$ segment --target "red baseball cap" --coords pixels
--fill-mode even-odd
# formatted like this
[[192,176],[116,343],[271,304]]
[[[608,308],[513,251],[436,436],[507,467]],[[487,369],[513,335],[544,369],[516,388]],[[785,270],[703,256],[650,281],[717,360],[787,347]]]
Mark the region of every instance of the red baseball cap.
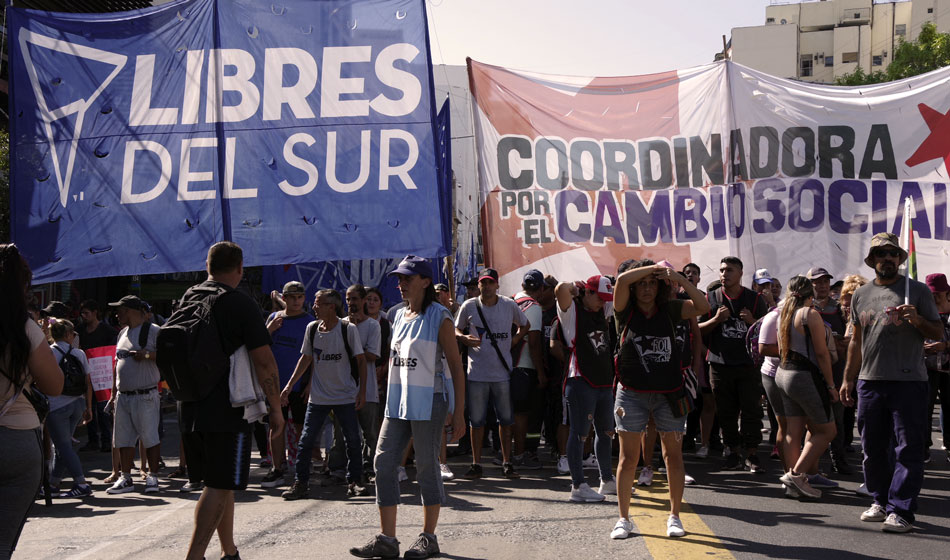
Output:
[[589,277],[585,283],[585,288],[590,291],[595,292],[605,302],[613,302],[613,285],[608,277],[600,275],[596,275]]

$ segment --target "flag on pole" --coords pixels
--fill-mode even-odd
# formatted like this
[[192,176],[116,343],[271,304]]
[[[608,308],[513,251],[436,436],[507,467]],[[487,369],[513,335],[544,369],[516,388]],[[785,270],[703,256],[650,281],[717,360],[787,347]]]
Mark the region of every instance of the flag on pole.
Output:
[[905,305],[910,305],[910,279],[917,280],[916,256],[911,209],[911,197],[906,197],[905,202],[903,228],[903,244],[907,253],[907,258],[905,264]]
[[912,217],[911,210],[911,197],[905,198],[904,235],[903,243],[908,254],[906,265],[906,277],[916,280],[917,276],[916,252]]

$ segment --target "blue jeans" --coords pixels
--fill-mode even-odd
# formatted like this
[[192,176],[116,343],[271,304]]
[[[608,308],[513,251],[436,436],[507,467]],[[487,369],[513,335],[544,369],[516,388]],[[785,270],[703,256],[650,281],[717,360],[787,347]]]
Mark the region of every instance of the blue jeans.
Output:
[[514,415],[509,381],[488,382],[474,381],[468,380],[466,395],[471,426],[473,428],[485,427],[490,397],[500,426],[510,426],[514,424]]
[[857,420],[864,450],[864,475],[868,491],[872,494],[874,502],[885,507],[888,513],[895,513],[912,523],[917,506],[917,498],[922,487],[924,476],[923,454],[930,421],[928,417],[929,384],[925,381],[873,381],[859,380],[857,385],[858,399]]
[[599,466],[601,481],[612,481],[611,437],[614,430],[614,419],[613,408],[614,400],[612,388],[593,388],[581,377],[567,379],[565,388],[570,424],[570,433],[567,444],[567,458],[574,489],[585,482],[582,463],[584,443],[589,433],[592,421],[594,426],[595,436],[594,450]]
[[443,431],[449,403],[442,395],[436,393],[433,397],[432,410],[429,420],[413,421],[396,418],[384,418],[378,441],[374,463],[376,475],[376,488],[377,504],[381,507],[394,506],[400,503],[400,494],[397,469],[400,464],[406,448],[411,437],[415,451],[416,477],[420,488],[423,506],[444,505],[446,501],[439,463],[439,455]]
[[64,475],[68,471],[75,483],[84,483],[85,479],[79,457],[73,448],[72,441],[72,436],[82,417],[86,405],[84,398],[78,398],[69,404],[49,413],[47,420],[47,425],[55,450],[51,478],[52,482],[57,485]]
[[317,443],[322,433],[321,429],[331,410],[340,423],[347,452],[347,483],[360,482],[362,477],[362,465],[361,454],[362,442],[360,432],[360,428],[354,403],[338,405],[319,405],[308,402],[303,431],[298,446],[298,452],[295,467],[297,481],[307,483],[310,477],[312,458],[312,450]]

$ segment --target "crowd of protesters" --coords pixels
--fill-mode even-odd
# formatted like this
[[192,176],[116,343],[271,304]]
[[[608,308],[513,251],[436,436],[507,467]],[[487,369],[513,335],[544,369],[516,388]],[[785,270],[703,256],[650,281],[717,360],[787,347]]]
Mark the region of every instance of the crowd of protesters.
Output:
[[[552,476],[571,476],[570,501],[590,504],[615,494],[620,512],[609,538],[624,539],[635,533],[629,501],[636,485],[652,485],[655,470],[665,469],[669,492],[668,537],[687,535],[679,514],[685,486],[696,481],[684,471],[684,452],[704,461],[721,453],[720,470],[766,473],[768,462],[759,454],[764,432],[769,434],[770,457],[781,464],[780,490],[793,499],[815,500],[839,485],[828,477],[855,472],[853,433],[858,431],[868,509],[858,516],[890,533],[911,531],[926,464],[933,456],[931,419],[938,401],[944,439],[950,422],[950,286],[944,273],[930,273],[923,284],[900,273],[907,254],[892,234],[874,235],[864,265],[838,281],[820,264],[782,281],[760,268],[747,288],[741,259],[722,257],[716,280],[701,290],[701,268],[694,264],[629,260],[619,264],[616,275],[557,279],[537,269],[526,272],[518,294],[500,294],[499,272],[487,267],[465,284],[466,300],[456,303],[446,284],[435,284],[429,261],[408,255],[393,271],[403,302],[385,312],[379,290],[354,284],[344,294],[324,288],[309,295],[301,282],[290,282],[270,296],[275,310],[268,315],[247,295],[231,296],[243,276],[243,253],[233,243],[217,244],[208,253],[208,280],[185,293],[182,306],[217,289],[214,311],[225,355],[247,355],[263,411],[249,424],[247,410],[235,405],[228,374],[198,401],[179,403],[180,463],[175,475],[189,478],[179,491],[200,491],[189,558],[201,558],[214,531],[220,534],[223,558],[240,558],[233,539],[234,493],[249,485],[250,438],[256,437],[267,473],[259,483],[265,489],[290,486],[281,494],[286,501],[309,497],[314,472],[320,485],[345,484],[348,497],[376,494],[382,532],[350,552],[362,558],[397,558],[396,511],[407,464],[412,461],[424,508],[423,529],[404,557],[425,558],[440,553],[436,530],[440,507],[446,503],[445,481],[455,479],[447,457],[471,456],[464,479],[489,477],[485,463],[497,463],[503,478],[518,479],[524,471],[548,468]],[[93,493],[73,444],[78,425],[88,426],[87,450],[114,453],[107,494],[135,491],[132,470],[138,449],[145,493],[160,493],[161,371],[157,340],[161,321],[141,298],[130,294],[113,303],[118,330],[107,324],[96,301],[83,302],[76,324],[62,303],[30,311],[27,298],[31,274],[14,245],[0,246],[0,356],[0,443],[22,451],[0,457],[0,510],[9,521],[0,530],[0,558],[9,557],[41,482],[43,449],[51,460],[39,497],[78,500]],[[111,398],[97,403],[85,349],[116,345]],[[658,441],[663,463],[653,464]],[[830,474],[820,468],[827,452]]]

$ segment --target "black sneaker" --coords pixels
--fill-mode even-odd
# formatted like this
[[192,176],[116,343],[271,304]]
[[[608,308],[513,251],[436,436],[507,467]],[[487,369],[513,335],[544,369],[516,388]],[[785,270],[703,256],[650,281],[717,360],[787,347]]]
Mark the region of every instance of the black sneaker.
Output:
[[840,459],[836,459],[832,464],[832,472],[839,474],[846,475],[850,475],[854,473],[854,469],[847,462],[847,461],[842,458]]
[[262,480],[260,485],[264,488],[272,488],[284,485],[284,470],[282,469],[271,468]]
[[502,469],[502,473],[505,478],[512,479],[517,479],[521,477],[515,470],[512,464],[509,462],[503,464]]
[[309,497],[309,487],[308,483],[295,480],[290,489],[281,494],[282,498],[289,501],[301,499]]
[[240,553],[236,550],[235,554],[233,555],[225,555],[220,557],[220,560],[241,560]]
[[745,465],[748,470],[753,473],[765,473],[765,468],[761,464],[757,455],[751,454],[745,461]]
[[440,554],[440,550],[438,544],[435,534],[429,534],[422,532],[409,549],[407,549],[404,555],[404,559],[423,559],[432,557]]
[[733,452],[726,456],[725,461],[721,468],[722,471],[740,471],[745,470],[744,465],[738,453]]
[[399,557],[399,541],[394,538],[390,538],[380,534],[374,537],[366,544],[360,547],[354,547],[349,550],[351,555],[361,558],[371,558],[394,559]]
[[463,478],[473,480],[478,479],[482,477],[483,471],[481,465],[476,464],[472,464],[467,471],[463,474]]

